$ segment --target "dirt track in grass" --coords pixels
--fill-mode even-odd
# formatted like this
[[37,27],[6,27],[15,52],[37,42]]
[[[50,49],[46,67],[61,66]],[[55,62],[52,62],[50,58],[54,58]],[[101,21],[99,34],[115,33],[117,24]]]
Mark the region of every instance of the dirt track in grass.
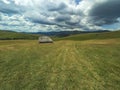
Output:
[[120,53],[119,55],[120,47],[120,39],[109,39],[105,40],[98,40],[76,41],[66,41],[66,40],[54,42],[53,44],[38,44],[37,41],[33,40],[28,40],[30,41],[25,40],[7,41],[0,41],[0,89],[3,90],[35,90],[119,90],[120,88]]

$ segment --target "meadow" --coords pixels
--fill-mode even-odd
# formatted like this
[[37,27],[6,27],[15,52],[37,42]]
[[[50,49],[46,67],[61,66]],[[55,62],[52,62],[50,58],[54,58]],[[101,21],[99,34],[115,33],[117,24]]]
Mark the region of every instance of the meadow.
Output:
[[56,41],[52,44],[39,44],[37,40],[1,40],[0,43],[0,90],[120,90],[120,52],[119,54],[120,48],[120,38],[112,38],[114,39],[88,40],[81,41],[67,40],[62,40]]
[[39,34],[35,34],[23,33],[10,31],[2,30],[0,30],[0,40],[34,40],[39,38],[37,37],[41,36]]

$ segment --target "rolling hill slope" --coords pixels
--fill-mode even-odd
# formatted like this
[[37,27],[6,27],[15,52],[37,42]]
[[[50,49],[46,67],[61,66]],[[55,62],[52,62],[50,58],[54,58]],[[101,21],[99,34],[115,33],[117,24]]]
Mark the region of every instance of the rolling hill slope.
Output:
[[31,39],[29,40],[34,39],[39,39],[37,38],[41,35],[35,34],[31,34],[19,33],[15,32],[7,31],[0,30],[0,40],[10,40],[23,39]]
[[83,34],[73,35],[66,37],[60,38],[56,38],[56,40],[77,40],[77,41],[81,40],[85,40],[98,39],[109,39],[116,38],[120,38],[120,31],[113,31],[115,32],[111,32],[99,33],[95,33]]
[[[99,39],[108,39],[112,38],[110,39],[115,38],[120,38],[120,31],[116,31],[114,32],[110,32],[96,33],[87,33],[89,34],[85,33],[87,34],[82,34],[72,35],[65,37],[58,37],[54,36],[52,37],[54,41],[55,39],[55,41],[62,40],[78,40],[76,41],[80,40],[84,40]],[[39,39],[37,38],[41,35],[39,34],[33,34],[23,33],[19,33],[15,32],[7,31],[0,30],[0,40],[13,40],[24,39],[28,40],[26,39],[30,40]]]

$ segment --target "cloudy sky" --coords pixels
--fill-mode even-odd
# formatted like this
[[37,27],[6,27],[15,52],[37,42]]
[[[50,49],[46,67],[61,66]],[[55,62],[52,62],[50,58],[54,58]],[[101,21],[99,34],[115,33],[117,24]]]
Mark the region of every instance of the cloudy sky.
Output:
[[78,30],[82,31],[91,30],[106,30],[104,29],[115,30],[120,29],[120,0],[0,0],[0,30],[12,30],[20,32],[30,32],[49,31],[55,31],[74,30]]

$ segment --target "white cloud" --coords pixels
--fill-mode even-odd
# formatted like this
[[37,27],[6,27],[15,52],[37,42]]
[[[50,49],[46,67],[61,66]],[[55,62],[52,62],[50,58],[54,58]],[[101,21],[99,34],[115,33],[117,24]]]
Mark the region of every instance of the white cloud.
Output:
[[[90,15],[91,13],[92,12],[96,10],[94,7],[96,7],[110,2],[109,0],[82,0],[78,3],[80,4],[76,4],[75,0],[2,0],[1,2],[0,0],[0,4],[2,8],[0,8],[0,23],[1,29],[9,29],[21,31],[21,30],[26,31],[49,31],[54,30],[52,31],[59,30],[89,30],[104,29],[103,27],[102,29],[102,24],[107,24],[107,22],[114,23],[111,21],[107,21],[107,19],[101,18],[95,21],[96,18]],[[101,27],[100,25],[101,23]],[[111,1],[112,3],[112,0]]]

